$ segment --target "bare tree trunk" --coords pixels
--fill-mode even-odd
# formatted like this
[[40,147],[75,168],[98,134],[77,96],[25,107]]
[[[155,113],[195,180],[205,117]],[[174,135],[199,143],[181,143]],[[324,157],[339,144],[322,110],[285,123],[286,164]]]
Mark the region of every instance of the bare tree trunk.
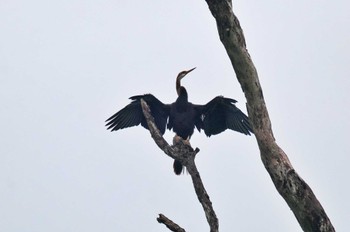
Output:
[[210,10],[216,21],[220,39],[224,46],[230,59],[238,80],[247,100],[247,108],[258,144],[260,151],[262,161],[280,195],[283,197],[293,212],[303,230],[312,232],[321,231],[335,231],[331,223],[324,210],[311,189],[303,179],[297,174],[283,150],[278,146],[273,135],[271,124],[256,70],[254,65],[247,50],[244,36],[238,20],[232,10],[232,2],[225,0],[206,0]]

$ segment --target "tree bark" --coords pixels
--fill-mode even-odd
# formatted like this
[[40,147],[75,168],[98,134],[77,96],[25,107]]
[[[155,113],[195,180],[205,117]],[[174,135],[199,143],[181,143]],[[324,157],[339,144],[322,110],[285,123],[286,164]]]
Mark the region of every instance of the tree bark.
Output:
[[247,50],[244,36],[239,21],[232,11],[232,2],[225,0],[206,0],[210,10],[216,21],[220,39],[224,46],[230,59],[238,80],[246,97],[248,114],[252,124],[254,132],[260,151],[261,159],[273,182],[277,190],[287,203],[304,231],[316,232],[317,231],[335,231],[323,208],[319,202],[311,189],[303,179],[297,174],[284,151],[279,147],[275,141],[267,109],[265,103],[262,90],[255,67]]

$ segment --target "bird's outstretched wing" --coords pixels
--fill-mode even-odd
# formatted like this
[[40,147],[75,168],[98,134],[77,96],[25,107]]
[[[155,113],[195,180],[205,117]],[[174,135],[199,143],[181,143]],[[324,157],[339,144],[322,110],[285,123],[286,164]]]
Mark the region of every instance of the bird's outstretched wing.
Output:
[[218,134],[226,130],[226,129],[230,129],[244,134],[249,135],[253,133],[249,122],[249,118],[240,110],[235,106],[236,100],[222,97],[223,96],[218,96],[205,105],[195,105],[195,109],[197,113],[196,118],[195,124],[198,130],[203,129],[206,135],[209,136]]
[[122,109],[106,120],[108,128],[106,129],[111,129],[113,131],[139,125],[140,123],[144,128],[149,129],[145,118],[143,114],[140,100],[143,98],[146,102],[150,108],[152,116],[154,117],[156,125],[162,134],[164,134],[170,110],[170,105],[164,104],[159,100],[151,94],[147,94],[143,95],[139,95],[130,97],[132,101],[131,103]]

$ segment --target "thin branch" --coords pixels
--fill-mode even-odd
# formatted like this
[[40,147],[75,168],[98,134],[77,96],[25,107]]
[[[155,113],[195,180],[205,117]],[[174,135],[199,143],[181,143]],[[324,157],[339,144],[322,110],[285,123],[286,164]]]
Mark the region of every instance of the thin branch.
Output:
[[162,214],[159,214],[159,217],[157,219],[158,222],[162,224],[166,225],[166,227],[170,230],[174,232],[185,232],[185,230],[175,223]]
[[161,149],[170,157],[179,161],[186,167],[188,171],[191,176],[192,180],[198,199],[202,205],[204,211],[210,228],[211,232],[218,232],[218,220],[209,197],[205,189],[194,161],[196,154],[200,151],[197,147],[194,151],[193,148],[189,146],[184,143],[178,143],[172,146],[170,146],[162,136],[155,124],[154,119],[151,114],[148,106],[146,102],[141,98],[141,104],[144,116],[145,116],[152,137],[160,149]]
[[188,171],[188,172],[191,176],[192,180],[198,199],[202,205],[203,208],[205,212],[207,220],[210,226],[210,231],[213,232],[217,232],[219,227],[218,220],[213,208],[209,197],[205,189],[201,179],[200,175],[194,162],[194,160],[190,160],[190,161],[191,162],[186,165],[185,165]]
[[251,120],[260,151],[262,161],[280,195],[283,197],[293,212],[303,230],[312,232],[323,231],[335,231],[323,208],[319,202],[311,189],[303,179],[297,174],[284,151],[277,145],[272,131],[270,119],[267,110],[257,72],[248,52],[246,46],[244,35],[238,19],[233,13],[231,1],[223,0],[206,0],[210,10],[216,21],[220,39],[224,46],[230,59],[238,80],[246,97],[248,113]]

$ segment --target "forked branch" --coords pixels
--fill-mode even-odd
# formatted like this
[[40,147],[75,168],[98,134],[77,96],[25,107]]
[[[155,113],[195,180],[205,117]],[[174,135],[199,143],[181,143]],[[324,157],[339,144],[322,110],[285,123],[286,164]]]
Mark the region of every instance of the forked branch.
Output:
[[161,149],[170,157],[179,161],[187,168],[188,172],[191,176],[192,180],[198,199],[202,205],[204,211],[210,228],[211,232],[218,232],[218,220],[217,218],[211,202],[202,182],[201,178],[194,161],[196,155],[199,151],[198,147],[194,150],[189,146],[184,143],[178,143],[172,146],[170,146],[167,142],[162,136],[155,124],[154,119],[151,114],[148,106],[146,102],[141,98],[141,104],[144,116],[146,117],[148,127],[152,137],[160,149]]

